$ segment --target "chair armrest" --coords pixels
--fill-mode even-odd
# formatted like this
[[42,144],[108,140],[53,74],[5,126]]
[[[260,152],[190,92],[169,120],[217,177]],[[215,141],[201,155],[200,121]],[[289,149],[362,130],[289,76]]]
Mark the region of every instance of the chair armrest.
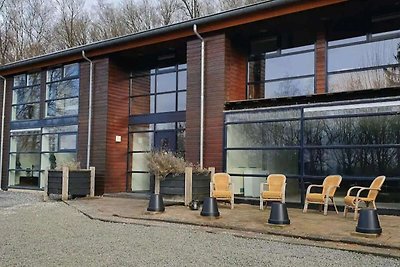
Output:
[[354,187],[349,188],[347,192],[346,196],[350,196],[352,190],[353,191],[355,189],[362,189],[367,187],[356,186],[352,186]]
[[377,189],[364,187],[360,189],[359,189],[357,193],[356,198],[357,199],[359,198],[362,191],[366,191],[366,190],[370,191],[373,190],[380,191],[380,189]]
[[306,194],[309,194],[311,190],[312,187],[318,187],[322,188],[324,186],[322,185],[316,185],[313,184],[309,185],[307,189]]

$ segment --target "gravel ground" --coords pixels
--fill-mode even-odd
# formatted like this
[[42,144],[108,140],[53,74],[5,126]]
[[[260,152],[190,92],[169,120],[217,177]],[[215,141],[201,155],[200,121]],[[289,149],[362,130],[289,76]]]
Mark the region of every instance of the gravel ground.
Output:
[[[0,205],[0,266],[146,266],[286,266],[400,266],[399,260],[330,249],[299,245],[293,245],[274,241],[240,238],[227,233],[209,233],[189,226],[169,224],[162,224],[158,226],[147,226],[131,224],[110,223],[92,220],[83,215],[73,208],[61,202],[39,202],[36,196],[31,196],[1,192],[0,202],[4,201],[5,196],[15,200],[5,202],[18,202],[18,205]],[[18,201],[21,196],[25,199]]]
[[42,200],[44,198],[43,197],[40,192],[26,192],[4,191],[0,191],[0,208],[4,208],[23,205],[27,205],[35,203]]

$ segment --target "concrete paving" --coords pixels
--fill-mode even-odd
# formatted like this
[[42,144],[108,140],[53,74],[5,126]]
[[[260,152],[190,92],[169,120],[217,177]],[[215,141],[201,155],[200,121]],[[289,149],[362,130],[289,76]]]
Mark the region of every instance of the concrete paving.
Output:
[[165,213],[151,214],[146,211],[148,201],[141,199],[106,197],[96,197],[71,200],[66,203],[94,219],[106,221],[129,223],[129,220],[157,221],[203,226],[254,233],[269,234],[285,237],[298,238],[302,240],[307,240],[318,246],[334,247],[340,249],[400,257],[400,217],[379,215],[380,223],[384,233],[376,238],[353,235],[358,221],[353,221],[352,212],[345,219],[341,212],[338,216],[334,211],[329,211],[327,216],[316,210],[311,209],[305,214],[299,209],[288,209],[291,225],[282,227],[267,224],[270,207],[261,212],[258,206],[237,203],[232,211],[228,205],[223,203],[219,204],[220,217],[215,219],[200,216],[200,210],[194,212],[182,205],[167,205]]

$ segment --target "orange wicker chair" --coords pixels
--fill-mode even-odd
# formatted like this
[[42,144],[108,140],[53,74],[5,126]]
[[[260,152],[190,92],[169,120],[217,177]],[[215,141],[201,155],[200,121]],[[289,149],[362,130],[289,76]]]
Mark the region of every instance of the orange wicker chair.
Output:
[[213,197],[219,200],[229,201],[232,209],[234,208],[234,185],[232,184],[230,175],[226,173],[215,173],[212,178],[212,180],[210,183],[210,197]]
[[[260,210],[263,210],[263,202],[266,201],[266,202],[271,201],[279,201],[283,203],[285,203],[285,194],[286,180],[286,176],[281,174],[270,174],[267,178],[267,179],[266,183],[261,183],[260,186]],[[266,185],[268,188],[268,190],[264,190]]]
[[[369,187],[364,187],[356,186],[352,187],[348,190],[347,194],[344,199],[345,204],[344,211],[344,217],[348,216],[347,215],[348,209],[354,209],[354,220],[356,220],[358,215],[358,211],[360,210],[359,206],[360,202],[364,202],[367,208],[371,203],[374,209],[376,208],[375,200],[385,180],[386,176],[377,176],[373,181]],[[364,191],[369,191],[367,197],[361,197],[360,194]],[[351,196],[351,192],[355,189],[358,189],[356,195]]]
[[[338,214],[338,212],[334,199],[334,195],[341,182],[342,178],[340,175],[330,175],[325,178],[322,185],[312,185],[308,186],[306,194],[304,207],[303,212],[307,212],[309,202],[310,203],[319,204],[324,205],[324,215],[327,215],[328,203],[330,199],[333,204],[337,214]],[[323,192],[319,193],[311,193],[311,188],[313,188],[314,187],[321,187]]]

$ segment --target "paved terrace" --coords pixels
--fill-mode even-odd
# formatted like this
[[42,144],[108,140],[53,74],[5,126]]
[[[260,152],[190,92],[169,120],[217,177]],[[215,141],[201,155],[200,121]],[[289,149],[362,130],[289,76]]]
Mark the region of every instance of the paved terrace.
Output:
[[231,210],[228,204],[219,203],[220,218],[214,219],[200,216],[200,210],[193,211],[182,205],[167,205],[165,213],[157,214],[150,214],[146,211],[148,200],[138,199],[110,197],[98,197],[96,198],[86,198],[68,201],[67,204],[76,208],[91,218],[106,221],[129,223],[131,219],[133,224],[139,220],[146,221],[159,221],[212,227],[241,232],[250,237],[254,234],[270,234],[283,237],[293,237],[313,245],[392,256],[400,258],[400,217],[379,215],[380,223],[383,230],[382,235],[376,238],[364,237],[353,235],[357,222],[353,220],[352,212],[345,219],[340,212],[339,216],[333,211],[329,211],[327,217],[317,210],[309,209],[308,213],[304,214],[301,209],[289,209],[288,211],[291,222],[290,226],[276,226],[267,224],[270,208],[260,211],[258,206],[245,204],[235,204],[235,208]]

